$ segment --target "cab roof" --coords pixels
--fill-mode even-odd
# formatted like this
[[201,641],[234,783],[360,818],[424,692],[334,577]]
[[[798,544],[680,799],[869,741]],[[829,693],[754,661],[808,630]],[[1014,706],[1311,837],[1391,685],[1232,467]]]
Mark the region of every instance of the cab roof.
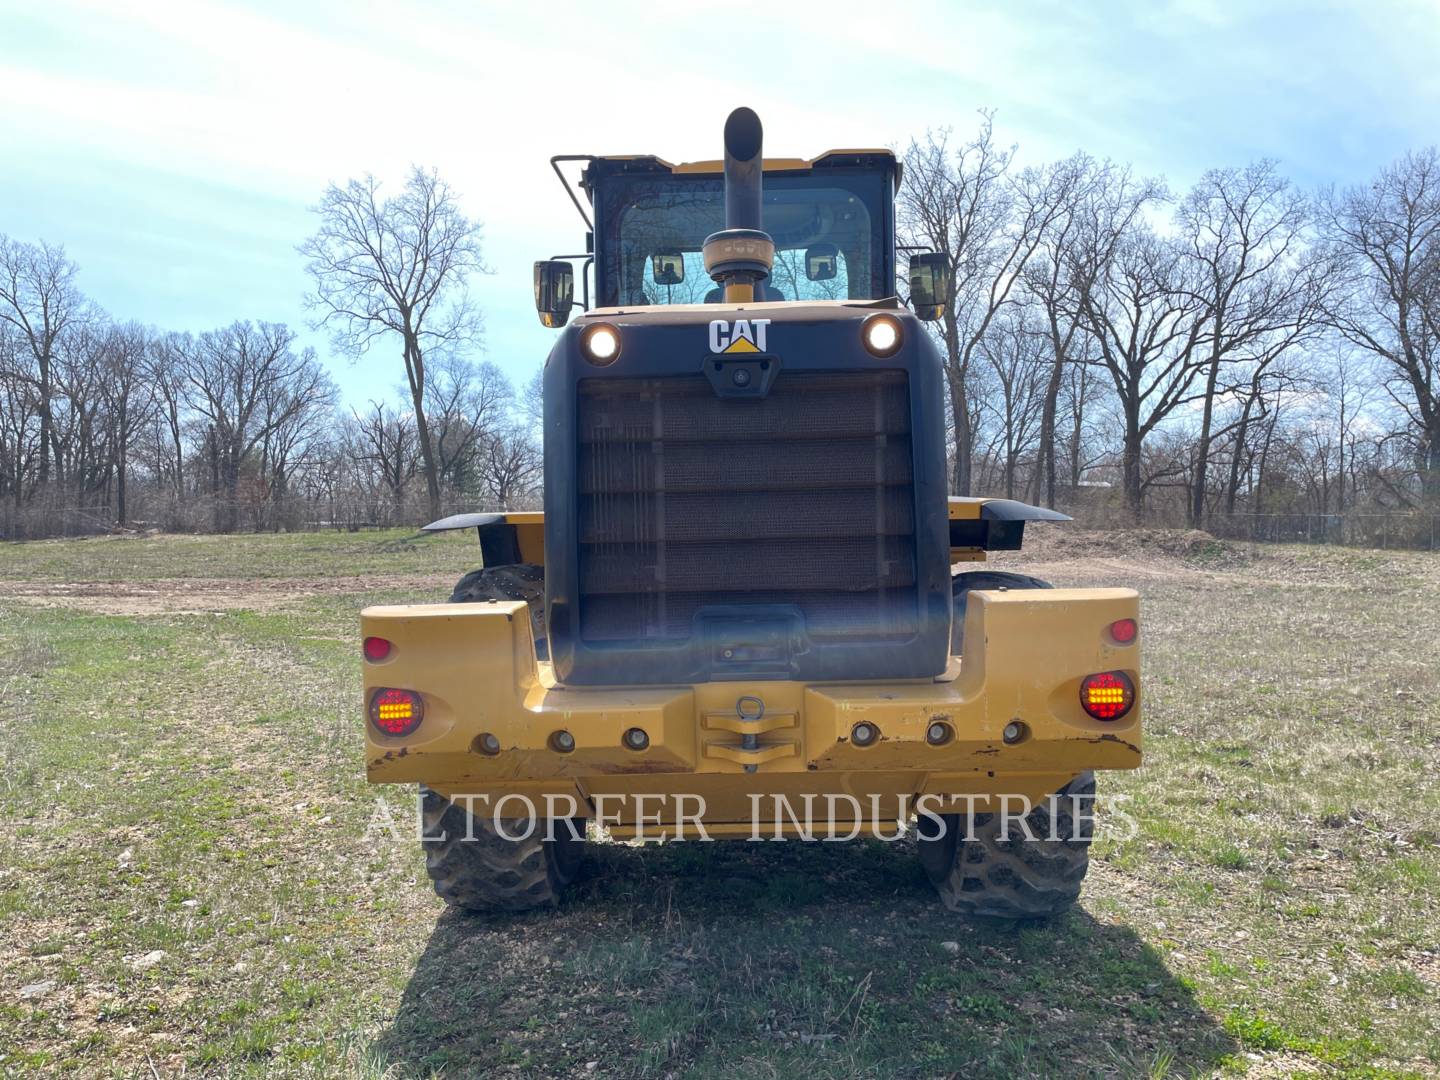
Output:
[[[602,174],[629,173],[668,173],[672,175],[723,176],[723,160],[715,159],[675,164],[654,155],[606,155],[591,157],[581,177],[581,186],[589,195],[594,175]],[[790,158],[762,158],[764,172],[803,172],[823,168],[887,165],[893,169],[893,182],[898,192],[903,166],[889,149],[837,149],[826,151],[812,159]]]

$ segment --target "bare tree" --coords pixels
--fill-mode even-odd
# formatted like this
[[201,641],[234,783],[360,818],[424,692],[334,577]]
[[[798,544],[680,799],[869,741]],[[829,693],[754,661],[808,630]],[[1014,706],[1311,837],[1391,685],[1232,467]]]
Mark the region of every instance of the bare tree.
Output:
[[1388,370],[1387,390],[1414,427],[1422,496],[1428,501],[1440,501],[1440,349],[1440,151],[1433,147],[1409,154],[1381,170],[1370,185],[1323,193],[1319,204],[1325,236],[1345,265],[1347,288],[1327,303],[1326,320],[1348,341],[1375,356]]
[[154,398],[153,422],[155,426],[155,466],[158,472],[168,473],[177,501],[185,496],[184,423],[186,385],[185,358],[195,350],[194,340],[187,333],[152,334],[147,352],[146,378]]
[[995,321],[979,345],[978,352],[993,373],[994,392],[987,396],[989,408],[995,416],[998,429],[996,443],[1001,470],[1000,485],[1008,499],[1015,497],[1020,459],[1036,447],[1045,400],[1046,381],[1052,369],[1049,361],[1047,332],[1024,309],[1013,307]]
[[1275,466],[1275,458],[1283,460],[1285,456],[1285,431],[1282,425],[1304,396],[1298,392],[1306,383],[1303,374],[1288,364],[1278,364],[1264,374],[1259,383],[1261,400],[1258,410],[1258,448],[1254,456],[1254,471],[1252,509],[1257,515],[1265,511],[1267,491],[1275,485],[1277,472],[1283,477],[1284,470]]
[[1182,256],[1188,263],[1197,301],[1202,305],[1201,369],[1203,377],[1202,414],[1194,454],[1188,517],[1193,528],[1204,525],[1217,398],[1226,366],[1250,367],[1252,377],[1315,328],[1316,303],[1328,279],[1319,262],[1303,252],[1302,232],[1308,219],[1307,201],[1278,171],[1275,161],[1264,160],[1242,169],[1208,170],[1177,208],[1177,223]]
[[1227,515],[1235,513],[1242,479],[1248,477],[1252,469],[1254,453],[1249,441],[1255,427],[1269,422],[1266,410],[1267,394],[1267,368],[1257,367],[1251,371],[1249,383],[1238,394],[1241,404],[1239,414],[1230,431],[1230,469],[1226,487],[1225,506]]
[[372,467],[389,496],[396,513],[400,513],[403,503],[405,486],[417,472],[420,458],[412,415],[395,410],[382,401],[371,401],[369,410],[363,414],[352,410],[352,431],[349,453]]
[[478,338],[481,320],[466,291],[467,276],[484,270],[480,255],[480,224],[461,213],[456,193],[433,172],[414,167],[403,189],[393,197],[381,199],[379,182],[372,176],[328,187],[316,209],[321,221],[319,231],[299,247],[315,286],[306,303],[322,315],[316,325],[330,327],[337,347],[355,356],[363,356],[378,338],[394,335],[400,341],[425,472],[431,516],[440,516],[440,474],[426,416],[427,357],[434,351],[450,351]]
[[1337,511],[1344,513],[1347,507],[1347,485],[1351,491],[1359,487],[1356,463],[1360,457],[1358,446],[1360,434],[1367,426],[1367,414],[1373,402],[1375,389],[1373,382],[1353,355],[1344,350],[1338,350],[1329,369],[1323,376],[1329,407],[1329,417],[1335,424],[1337,464]]
[[427,418],[441,480],[457,492],[474,488],[477,477],[475,462],[487,435],[499,425],[513,403],[514,391],[504,373],[493,363],[476,363],[451,355],[432,358],[427,389]]
[[212,489],[220,501],[216,508],[216,528],[228,532],[235,527],[240,478],[247,461],[284,424],[294,422],[299,412],[325,408],[333,398],[333,389],[310,348],[298,354],[292,349],[296,335],[284,324],[237,322],[226,328],[205,333],[191,343],[183,359],[187,405],[203,422],[202,452],[209,460]]
[[53,360],[53,390],[51,440],[54,470],[53,483],[62,499],[65,489],[85,507],[107,486],[113,457],[109,439],[111,431],[106,410],[105,382],[111,330],[102,313],[88,308],[83,316],[75,318],[57,340]]
[[116,521],[122,526],[128,523],[127,498],[131,457],[140,433],[149,422],[155,399],[155,391],[147,376],[148,331],[138,323],[131,322],[120,326],[111,326],[106,334],[102,362],[101,390],[108,413],[110,432],[111,464],[114,472]]
[[313,358],[313,354],[307,354],[300,365],[284,377],[267,380],[263,390],[259,425],[263,433],[259,445],[259,471],[264,480],[271,528],[278,529],[281,523],[281,512],[289,501],[295,475],[307,466],[310,455],[327,447],[324,437],[331,422],[338,394],[329,376]]
[[543,468],[543,452],[534,432],[521,423],[511,423],[487,437],[480,459],[480,467],[488,492],[500,509],[507,510],[517,508],[525,497],[534,492]]
[[990,323],[1005,304],[1026,264],[1072,196],[1077,174],[1069,164],[1042,169],[1013,170],[1014,148],[1001,148],[995,142],[991,113],[983,113],[978,135],[957,149],[951,148],[949,131],[931,132],[923,143],[911,142],[896,214],[908,242],[947,254],[951,260],[950,287],[952,300],[943,313],[939,326],[948,377],[955,445],[952,487],[957,494],[969,494],[972,486],[973,414],[967,383],[974,354]]
[[537,433],[541,431],[543,424],[543,369],[536,371],[525,385],[521,394],[522,410],[527,421]]
[[17,511],[27,498],[33,481],[38,450],[38,410],[32,381],[20,374],[24,349],[17,331],[8,323],[0,322],[0,468],[0,494],[4,494]]
[[1065,369],[1057,415],[1066,421],[1065,452],[1067,485],[1073,496],[1080,488],[1087,470],[1103,458],[1113,426],[1103,407],[1103,376],[1088,363],[1070,363]]
[[1193,285],[1184,279],[1184,267],[1175,246],[1156,236],[1146,225],[1136,224],[1130,228],[1108,264],[1098,269],[1080,301],[1101,364],[1109,372],[1123,416],[1122,481],[1126,504],[1133,518],[1141,515],[1144,486],[1142,456],[1145,438],[1190,397],[1197,370],[1192,357],[1201,326]]
[[[1050,346],[1049,370],[1044,392],[1038,440],[1039,459],[1032,483],[1032,498],[1054,508],[1056,497],[1056,436],[1059,400],[1067,366],[1084,363],[1077,351],[1088,347],[1080,301],[1094,283],[1094,276],[1108,266],[1121,239],[1147,206],[1166,197],[1160,181],[1133,178],[1129,168],[1097,163],[1082,154],[1070,160],[1073,198],[1067,201],[1024,274],[1027,302],[1041,307]],[[1079,431],[1082,417],[1078,412],[1072,419],[1070,465],[1072,489],[1078,483]],[[1083,402],[1087,387],[1082,372],[1072,403]]]
[[78,268],[66,258],[63,247],[17,242],[0,233],[0,320],[16,329],[28,355],[29,368],[17,368],[14,374],[28,378],[33,385],[39,422],[37,483],[42,487],[49,481],[53,431],[54,368],[56,344],[86,303],[73,282]]

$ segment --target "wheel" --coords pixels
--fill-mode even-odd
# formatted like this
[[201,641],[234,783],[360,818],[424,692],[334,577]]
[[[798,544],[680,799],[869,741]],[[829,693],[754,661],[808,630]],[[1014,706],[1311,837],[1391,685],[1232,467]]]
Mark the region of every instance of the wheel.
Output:
[[547,633],[545,624],[544,567],[532,564],[512,564],[472,571],[458,581],[448,602],[455,603],[471,603],[492,600],[524,600],[529,606],[538,659],[548,659]]
[[[1024,818],[1034,839],[1027,839],[1018,819],[1009,820],[1008,839],[1001,839],[1001,814],[981,813],[974,814],[973,839],[967,839],[965,816],[957,814],[920,818],[920,857],[946,908],[974,916],[1005,919],[1043,919],[1062,913],[1077,901],[1088,866],[1088,854],[1093,832],[1095,781],[1092,771],[1077,776],[1055,796],[1053,831],[1051,800],[1043,800]],[[946,827],[939,836],[939,821]]]
[[[526,838],[512,840],[500,834],[492,818],[474,815],[422,785],[423,846],[427,870],[437,894],[450,906],[475,911],[517,911],[558,906],[564,887],[574,880],[583,854],[584,819],[555,822],[555,840],[546,839],[548,822],[538,819]],[[526,834],[530,821],[505,821],[505,831],[514,837]]]
[[990,590],[1046,589],[1053,588],[1049,583],[1033,576],[986,570],[960,573],[952,576],[952,600],[953,612],[951,653],[958,656],[962,653],[964,625],[968,598],[970,591]]

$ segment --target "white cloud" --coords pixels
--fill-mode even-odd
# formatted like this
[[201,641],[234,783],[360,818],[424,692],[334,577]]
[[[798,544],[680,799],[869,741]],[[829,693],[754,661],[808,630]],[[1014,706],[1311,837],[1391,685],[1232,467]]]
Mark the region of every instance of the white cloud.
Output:
[[[0,143],[13,166],[0,175],[1,231],[65,240],[88,271],[83,283],[107,303],[139,304],[138,317],[175,324],[228,304],[235,315],[301,321],[299,260],[290,252],[324,183],[367,171],[397,179],[410,162],[435,165],[485,223],[489,260],[499,271],[476,289],[487,309],[492,356],[518,376],[535,367],[551,341],[529,311],[529,261],[578,244],[579,225],[547,165],[560,152],[646,152],[677,160],[716,156],[723,116],[742,102],[760,110],[772,153],[807,156],[832,146],[903,144],[929,126],[972,127],[977,107],[996,106],[998,133],[1032,162],[1083,148],[1186,183],[1206,165],[1235,163],[1261,152],[1289,155],[1307,181],[1319,164],[1350,180],[1429,130],[1440,101],[1434,56],[1439,31],[1418,3],[1306,14],[1299,6],[1257,9],[1193,1],[1153,4],[893,5],[878,12],[873,3],[614,4],[236,4],[208,0],[56,1],[7,16],[0,48]],[[136,282],[169,280],[163,305]],[[372,375],[348,373],[361,392],[376,392]],[[175,279],[182,258],[205,262]]]

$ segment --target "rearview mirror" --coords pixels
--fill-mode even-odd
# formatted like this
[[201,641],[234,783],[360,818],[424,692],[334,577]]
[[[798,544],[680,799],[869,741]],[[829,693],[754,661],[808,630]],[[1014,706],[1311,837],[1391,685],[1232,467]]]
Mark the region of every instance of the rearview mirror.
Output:
[[570,263],[562,260],[547,260],[534,262],[534,288],[536,308],[542,325],[548,328],[562,328],[568,321],[574,302],[574,272]]
[[911,303],[916,316],[923,321],[934,321],[939,319],[950,302],[950,260],[946,254],[937,252],[920,252],[910,255],[908,266]]
[[676,285],[684,282],[684,262],[682,253],[676,250],[653,253],[651,257],[653,279],[657,285]]
[[810,246],[805,252],[805,268],[808,281],[821,281],[832,280],[837,276],[838,256],[838,249],[834,243],[822,242]]

